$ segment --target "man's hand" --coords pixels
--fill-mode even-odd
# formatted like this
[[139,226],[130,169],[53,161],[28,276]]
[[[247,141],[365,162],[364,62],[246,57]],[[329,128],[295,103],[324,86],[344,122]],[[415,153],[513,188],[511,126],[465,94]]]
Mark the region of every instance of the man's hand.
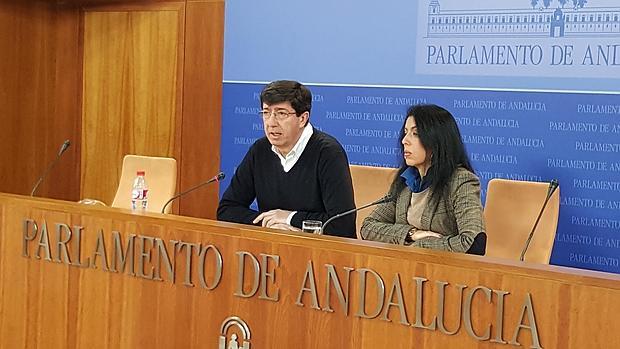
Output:
[[271,227],[275,224],[283,224],[287,225],[287,218],[293,211],[282,210],[280,209],[276,209],[274,210],[267,211],[258,215],[253,221],[254,225],[255,224],[261,221],[261,226],[266,227]]
[[270,228],[283,230],[296,231],[298,232],[302,230],[298,228],[287,224],[280,223],[276,223],[276,224],[271,225]]

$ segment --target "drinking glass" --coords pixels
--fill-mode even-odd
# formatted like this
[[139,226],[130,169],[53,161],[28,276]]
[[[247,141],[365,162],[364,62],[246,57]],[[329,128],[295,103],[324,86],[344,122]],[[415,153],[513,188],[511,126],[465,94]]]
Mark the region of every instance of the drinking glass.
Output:
[[312,220],[304,220],[302,223],[302,231],[305,232],[313,234],[321,234],[322,225],[322,221]]

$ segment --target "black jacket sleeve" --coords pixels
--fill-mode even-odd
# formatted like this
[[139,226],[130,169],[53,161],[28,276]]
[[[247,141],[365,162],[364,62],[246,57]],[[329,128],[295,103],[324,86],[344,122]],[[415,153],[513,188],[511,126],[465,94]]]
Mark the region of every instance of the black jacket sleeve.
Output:
[[217,213],[217,220],[253,225],[252,221],[260,214],[256,211],[249,208],[256,196],[253,173],[253,166],[255,165],[254,152],[254,146],[252,146],[240,164],[237,168],[229,186],[224,193],[219,203]]
[[[340,144],[334,140],[334,143],[330,144],[321,150],[317,171],[323,203],[325,210],[324,212],[314,212],[298,211],[293,217],[291,222],[293,226],[301,227],[302,220],[319,220],[323,222],[335,215],[346,211],[355,208],[354,196],[350,171],[346,154]],[[356,213],[352,214],[336,219],[327,226],[324,233],[327,235],[356,238]]]

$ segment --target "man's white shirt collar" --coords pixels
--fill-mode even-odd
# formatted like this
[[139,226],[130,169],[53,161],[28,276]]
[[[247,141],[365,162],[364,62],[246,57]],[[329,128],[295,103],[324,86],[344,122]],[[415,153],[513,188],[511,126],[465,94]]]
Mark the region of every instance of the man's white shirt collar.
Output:
[[281,162],[282,167],[285,172],[289,172],[292,167],[294,166],[301,156],[311,137],[313,133],[313,129],[312,125],[308,122],[304,128],[300,137],[295,145],[291,150],[285,157],[280,154],[276,147],[272,145],[271,150],[277,155]]

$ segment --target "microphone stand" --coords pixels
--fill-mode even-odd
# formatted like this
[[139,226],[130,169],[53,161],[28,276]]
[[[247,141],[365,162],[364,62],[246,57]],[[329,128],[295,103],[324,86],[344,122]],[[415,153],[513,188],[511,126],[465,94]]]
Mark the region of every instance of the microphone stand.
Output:
[[209,184],[213,182],[218,182],[224,178],[225,174],[221,171],[219,174],[205,182],[201,183],[190,188],[180,193],[175,195],[166,202],[163,206],[161,210],[162,215],[164,213],[166,208],[171,202],[180,197],[205,185]]
[[558,181],[554,178],[549,184],[548,192],[542,207],[539,213],[532,229],[527,239],[524,247],[521,253],[520,257],[520,261],[524,261],[525,254],[528,249],[534,234],[536,228],[545,209],[548,202],[555,191],[559,185]]
[[59,160],[62,155],[67,149],[70,145],[70,141],[68,140],[64,140],[66,141],[62,144],[60,149],[57,155],[54,160],[50,163],[43,173],[38,179],[31,191],[30,196],[33,197],[40,184],[41,184],[43,180],[47,175],[48,173]]
[[373,202],[364,205],[358,208],[354,208],[344,212],[335,215],[331,217],[323,224],[321,228],[320,235],[324,234],[323,233],[324,228],[331,222],[336,219],[369,207],[372,206],[392,201],[394,200],[394,197],[389,194],[382,198]]

